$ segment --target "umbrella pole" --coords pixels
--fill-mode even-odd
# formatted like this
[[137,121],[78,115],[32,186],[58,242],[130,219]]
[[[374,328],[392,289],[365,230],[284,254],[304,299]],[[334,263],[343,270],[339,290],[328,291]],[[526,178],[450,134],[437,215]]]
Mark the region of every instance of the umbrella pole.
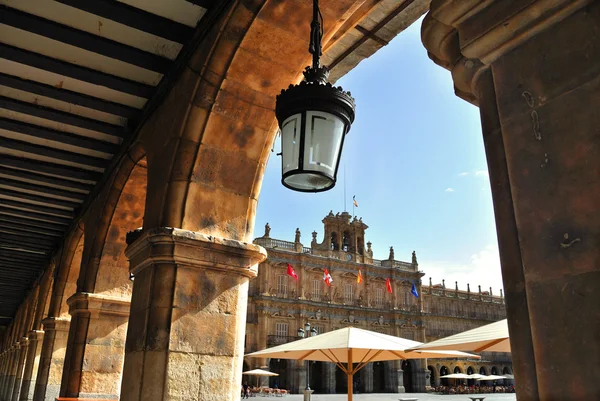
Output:
[[352,352],[352,348],[348,349],[348,371],[347,375],[348,383],[348,401],[352,401],[353,397],[353,367]]

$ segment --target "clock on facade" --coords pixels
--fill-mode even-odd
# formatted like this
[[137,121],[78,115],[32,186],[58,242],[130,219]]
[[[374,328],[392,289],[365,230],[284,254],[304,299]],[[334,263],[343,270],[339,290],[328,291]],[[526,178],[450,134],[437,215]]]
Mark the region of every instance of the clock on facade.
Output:
[[350,261],[352,259],[352,255],[351,254],[347,254],[346,256],[346,260]]

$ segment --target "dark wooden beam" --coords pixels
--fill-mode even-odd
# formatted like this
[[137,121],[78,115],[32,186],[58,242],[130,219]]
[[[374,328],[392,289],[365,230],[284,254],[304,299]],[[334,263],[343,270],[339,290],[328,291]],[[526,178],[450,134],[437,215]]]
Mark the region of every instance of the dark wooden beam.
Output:
[[[86,149],[99,151],[109,154],[115,154],[118,150],[118,145],[100,140],[53,129],[39,126],[15,120],[0,117],[0,129],[3,129],[39,138],[75,146]],[[0,96],[0,104],[3,102]]]
[[160,37],[179,43],[184,43],[192,37],[194,30],[190,27],[148,12],[115,0],[97,0],[93,1],[85,0],[55,0],[59,2],[70,6],[105,18]]
[[[74,209],[80,206],[80,203],[57,199],[43,196],[44,195],[37,195],[16,191],[9,189],[4,188],[0,188],[0,195],[2,195],[20,199],[25,200],[42,203],[42,204],[53,205],[66,208]],[[3,203],[5,202],[0,202],[0,204]],[[25,205],[22,206],[25,207]]]
[[13,208],[5,207],[0,204],[0,214],[15,216],[26,219],[37,221],[41,221],[50,222],[55,224],[59,226],[68,226],[71,222],[71,220],[59,217],[28,211]]
[[18,239],[16,239],[11,236],[0,233],[0,241],[4,244],[9,244],[14,246],[17,245],[25,249],[44,252],[49,252],[52,250],[52,246],[49,246],[37,244],[27,243]]
[[[57,186],[64,187],[76,190],[84,191],[88,193],[92,190],[93,186],[89,184],[85,184],[80,182],[68,180],[24,170],[5,167],[0,165],[0,174],[6,175],[15,178],[20,178],[26,180],[34,181]],[[0,163],[1,164],[7,164],[5,160],[1,160]]]
[[0,263],[6,265],[19,266],[23,265],[24,266],[23,270],[34,270],[33,266],[39,266],[48,263],[49,259],[43,260],[36,260],[19,258],[15,255],[6,254],[8,255],[0,255]]
[[0,221],[12,222],[13,223],[20,224],[34,228],[46,229],[50,232],[53,232],[59,235],[63,234],[67,227],[53,224],[48,222],[44,222],[37,220],[31,220],[4,214],[0,214]]
[[[74,216],[72,211],[61,209],[45,206],[24,202],[15,201],[10,199],[0,198],[0,205],[18,209],[23,210],[38,212],[47,215],[57,216],[72,219]],[[0,189],[0,195],[2,194]]]
[[[99,172],[87,170],[82,168],[64,165],[60,164],[29,159],[2,154],[0,158],[0,165],[3,165],[27,170],[46,174],[50,174],[64,178],[82,180],[94,182],[98,182],[102,178],[103,174]],[[89,184],[80,183],[84,185],[91,185]]]
[[152,86],[105,73],[85,67],[63,61],[5,44],[0,43],[0,53],[1,57],[15,62],[69,77],[82,81],[97,85],[102,86],[118,91],[147,99],[151,97],[156,89]]
[[385,46],[389,44],[389,42],[381,38],[372,32],[363,27],[357,24],[355,28],[365,36],[377,42],[383,46]]
[[41,106],[2,96],[0,96],[0,107],[17,112],[27,114],[38,117],[99,132],[121,138],[128,136],[126,128],[100,121],[47,107]]
[[0,74],[0,85],[20,90],[87,108],[131,119],[138,117],[141,111],[132,107],[94,97],[45,84],[1,73]]
[[42,235],[61,238],[64,233],[53,230],[49,230],[42,228],[34,227],[20,223],[14,223],[7,220],[4,215],[0,215],[0,227],[7,228],[11,228],[15,230],[20,230],[28,232],[35,233]]
[[143,50],[83,31],[14,9],[0,5],[0,23],[12,26],[18,29],[26,31],[95,53],[149,70],[163,74],[167,72],[171,64],[171,60]]
[[21,261],[30,263],[45,262],[49,260],[49,255],[42,255],[25,252],[17,249],[12,249],[0,248],[0,258],[8,258]]
[[32,191],[46,195],[51,195],[74,200],[78,200],[82,201],[86,199],[87,195],[79,192],[73,192],[37,184],[34,184],[3,177],[0,177],[0,185],[4,185],[8,187],[21,189],[29,191]]
[[405,0],[388,15],[369,31],[371,36],[366,36],[366,35],[361,38],[349,48],[345,51],[332,62],[328,66],[331,71],[334,67],[338,64],[354,51],[370,38],[370,37],[374,35],[382,28],[414,2],[414,0]]
[[18,229],[8,228],[2,227],[4,228],[0,228],[0,234],[7,235],[23,240],[25,242],[30,242],[34,241],[41,244],[48,244],[48,246],[53,247],[57,243],[58,239],[54,237],[49,237],[42,234],[36,234],[24,233]]
[[24,152],[65,161],[76,163],[87,166],[94,167],[104,168],[108,165],[109,161],[105,159],[95,157],[54,148],[35,144],[24,141],[2,137],[0,137],[0,147],[3,147]]

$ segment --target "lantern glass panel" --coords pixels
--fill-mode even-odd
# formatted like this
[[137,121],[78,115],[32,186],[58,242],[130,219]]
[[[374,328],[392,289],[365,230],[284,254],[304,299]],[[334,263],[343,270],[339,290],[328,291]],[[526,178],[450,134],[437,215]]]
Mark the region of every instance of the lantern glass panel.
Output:
[[284,174],[291,170],[296,170],[298,167],[300,150],[301,126],[301,114],[295,114],[286,119],[283,123],[281,128],[282,148],[282,173]]
[[343,136],[345,132],[345,123],[338,117],[329,113],[318,111],[308,111],[307,116],[304,153],[304,163],[303,170],[317,172],[329,177],[333,180],[338,162]]

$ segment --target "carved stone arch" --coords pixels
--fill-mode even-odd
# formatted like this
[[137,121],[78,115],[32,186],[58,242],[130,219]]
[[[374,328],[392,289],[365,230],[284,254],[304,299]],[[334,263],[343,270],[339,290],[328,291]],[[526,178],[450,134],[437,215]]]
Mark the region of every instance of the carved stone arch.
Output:
[[96,398],[108,395],[117,399],[120,391],[120,377],[122,370],[132,287],[129,275],[129,264],[125,254],[127,232],[142,226],[145,207],[147,180],[147,165],[141,145],[137,144],[123,156],[108,183],[87,210],[82,220],[85,224],[84,244],[76,293],[68,299],[71,322],[60,391],[61,397],[73,397]]
[[48,305],[48,311],[47,316],[52,317],[61,317],[68,318],[68,307],[66,303],[67,298],[75,293],[79,276],[84,240],[84,223],[80,221],[76,227],[70,232],[58,253],[57,261],[55,269],[50,301]]
[[[147,163],[145,159],[145,153],[142,144],[138,142],[131,147],[129,152],[122,157],[118,166],[109,179],[110,184],[104,186],[102,191],[95,199],[83,218],[86,230],[86,239],[77,291],[91,293],[96,292],[96,284],[103,257],[108,256],[124,256],[125,242],[125,236],[127,232],[140,227],[143,220],[146,201],[147,181]],[[113,245],[118,249],[106,249],[107,245]],[[123,267],[127,269],[128,265],[125,257]]]

